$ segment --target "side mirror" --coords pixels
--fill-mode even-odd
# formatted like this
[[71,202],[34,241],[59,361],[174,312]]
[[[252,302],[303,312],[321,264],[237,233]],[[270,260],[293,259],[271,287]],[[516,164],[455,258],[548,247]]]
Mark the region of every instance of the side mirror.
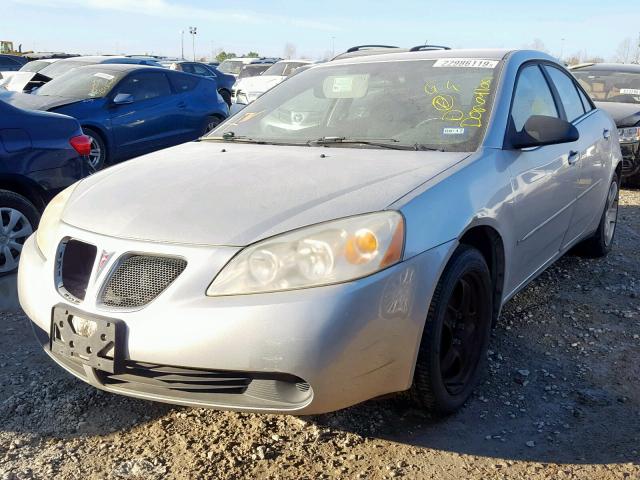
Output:
[[532,115],[525,123],[522,132],[514,132],[513,123],[511,127],[512,134],[510,136],[512,148],[519,149],[574,142],[579,139],[579,132],[573,124],[564,120],[554,117],[539,115]]
[[126,93],[118,93],[113,99],[113,103],[117,105],[130,104],[134,102],[134,100],[133,95]]

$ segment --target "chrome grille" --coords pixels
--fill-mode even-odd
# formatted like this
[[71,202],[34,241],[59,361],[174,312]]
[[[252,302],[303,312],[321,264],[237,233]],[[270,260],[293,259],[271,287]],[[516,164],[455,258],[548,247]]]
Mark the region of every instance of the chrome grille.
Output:
[[184,270],[187,264],[186,260],[178,258],[161,257],[146,255],[133,255],[122,261],[111,275],[102,291],[100,300],[102,305],[115,308],[129,309],[143,307],[154,299],[168,287]]

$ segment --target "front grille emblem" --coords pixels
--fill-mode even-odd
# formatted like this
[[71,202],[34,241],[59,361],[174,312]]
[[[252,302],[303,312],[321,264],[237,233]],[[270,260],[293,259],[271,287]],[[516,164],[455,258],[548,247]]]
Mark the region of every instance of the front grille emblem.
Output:
[[96,277],[98,277],[101,273],[115,252],[108,252],[104,250],[103,250],[100,257],[97,267],[96,272]]

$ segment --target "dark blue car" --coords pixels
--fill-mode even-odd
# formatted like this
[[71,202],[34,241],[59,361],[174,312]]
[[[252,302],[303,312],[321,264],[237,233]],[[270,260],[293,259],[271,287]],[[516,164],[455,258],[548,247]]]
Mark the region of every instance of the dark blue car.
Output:
[[90,169],[86,157],[90,147],[90,140],[83,134],[79,124],[75,119],[62,115],[18,109],[0,100],[0,275],[15,271],[24,240],[37,228],[41,212],[55,194],[90,173]]
[[165,61],[160,64],[170,69],[190,73],[212,79],[216,81],[218,92],[230,107],[232,103],[232,89],[237,79],[232,75],[226,74],[220,71],[213,65],[200,62],[194,62],[183,60],[179,61]]
[[195,75],[153,67],[119,64],[102,64],[76,68],[50,81],[32,94],[9,92],[0,95],[14,105],[26,108],[58,112],[74,117],[79,121],[85,134],[91,138],[91,152],[89,158],[92,166],[96,169],[108,164],[160,149],[196,139],[212,129],[228,116],[228,105],[217,95],[215,82]]
[[15,55],[4,54],[0,54],[0,71],[16,71],[20,69],[23,65],[27,63],[28,59],[24,57]]

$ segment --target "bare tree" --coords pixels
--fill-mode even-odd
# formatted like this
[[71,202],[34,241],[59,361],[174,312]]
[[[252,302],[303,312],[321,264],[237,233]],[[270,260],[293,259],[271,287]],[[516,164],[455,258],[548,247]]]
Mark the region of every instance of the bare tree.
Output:
[[616,61],[622,63],[628,63],[630,59],[632,47],[631,42],[631,38],[627,37],[619,44],[616,53]]
[[639,33],[633,55],[632,56],[632,63],[640,64],[640,35]]
[[566,57],[565,60],[568,65],[576,65],[582,63],[582,52],[578,51],[578,52],[572,54]]
[[283,55],[285,59],[290,59],[294,57],[295,57],[297,48],[296,48],[295,44],[291,43],[292,42],[287,42],[285,45]]
[[535,38],[531,44],[525,45],[525,48],[533,50],[536,50],[549,53],[548,52],[548,50],[545,45],[543,41],[539,38]]

